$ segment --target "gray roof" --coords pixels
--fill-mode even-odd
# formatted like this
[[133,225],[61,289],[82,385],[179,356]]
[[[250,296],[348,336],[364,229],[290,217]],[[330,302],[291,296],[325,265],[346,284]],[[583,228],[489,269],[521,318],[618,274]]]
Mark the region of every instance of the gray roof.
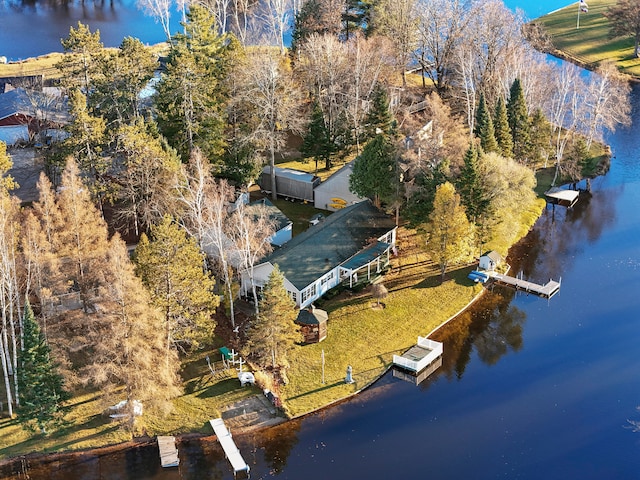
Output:
[[311,309],[301,309],[295,322],[307,325],[318,325],[321,323],[325,323],[328,319],[328,315],[326,311],[316,308]]
[[363,201],[340,210],[330,215],[323,221],[295,237],[284,246],[265,258],[263,262],[277,263],[287,280],[300,290],[306,287],[326,273],[352,257],[375,240],[395,228],[395,223],[392,218],[376,208],[368,201]]
[[19,114],[34,117],[36,116],[36,110],[40,111],[42,116],[54,121],[63,122],[68,119],[65,102],[59,101],[51,101],[50,96],[36,91],[31,91],[28,93],[22,88],[16,88],[0,95],[0,120]]
[[494,263],[497,263],[501,262],[502,258],[500,254],[497,252],[495,251],[491,251],[486,253],[482,256],[485,256],[491,259]]
[[[313,183],[317,177],[310,173],[292,169],[277,167],[275,167],[276,176],[284,177],[289,179],[307,183]],[[269,175],[271,171],[271,167],[267,165],[263,169],[263,174]]]
[[274,222],[275,230],[277,232],[293,223],[287,216],[271,202],[268,199],[264,198],[253,202],[249,204],[249,207],[258,206],[263,206],[267,209],[270,220]]

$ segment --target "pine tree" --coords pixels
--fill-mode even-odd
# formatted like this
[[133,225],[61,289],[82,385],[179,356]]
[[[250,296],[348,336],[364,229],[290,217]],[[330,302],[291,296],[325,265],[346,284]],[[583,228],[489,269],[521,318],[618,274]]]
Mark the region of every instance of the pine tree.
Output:
[[464,156],[464,164],[460,172],[457,183],[461,201],[464,207],[469,220],[475,222],[482,216],[486,214],[490,204],[483,187],[480,169],[480,154],[472,143]]
[[352,173],[349,179],[349,187],[352,192],[362,197],[371,198],[374,204],[379,207],[382,201],[390,199],[395,194],[397,181],[394,177],[396,173],[396,148],[389,136],[379,134],[366,145],[361,155],[355,159]]
[[63,387],[63,378],[58,374],[50,356],[50,350],[36,321],[28,300],[24,307],[23,330],[23,345],[18,354],[18,364],[19,406],[17,410],[19,420],[25,430],[47,433],[47,428],[59,424],[62,419],[62,403],[70,397]]
[[318,171],[318,159],[323,160],[326,164],[330,164],[331,155],[336,152],[336,147],[335,143],[331,141],[329,133],[324,120],[324,116],[318,101],[314,99],[310,122],[308,126],[308,130],[304,136],[301,152],[304,158],[314,157],[316,166],[314,170]]
[[513,151],[515,159],[526,164],[528,162],[531,150],[530,125],[527,106],[520,80],[516,78],[512,84],[510,91],[510,95],[507,107],[507,114],[511,131],[513,143]]
[[135,251],[136,273],[141,278],[151,295],[152,302],[164,315],[164,322],[168,348],[172,346],[177,346],[198,348],[200,344],[211,341],[216,324],[213,315],[220,299],[213,293],[214,279],[204,268],[204,256],[200,251],[194,238],[188,237],[183,229],[169,216],[165,216],[162,222],[151,228],[150,240],[144,233]]
[[290,297],[284,286],[284,277],[276,264],[264,287],[258,315],[252,324],[247,335],[247,345],[249,353],[256,363],[263,368],[271,367],[275,369],[280,369],[281,374],[286,378],[286,370],[288,366],[287,355],[296,342],[301,342],[303,338],[295,322],[298,312],[294,302]]
[[95,311],[97,289],[102,285],[105,266],[105,257],[108,247],[108,231],[106,223],[93,203],[88,190],[81,178],[76,164],[73,159],[69,159],[62,176],[60,192],[57,196],[57,211],[53,209],[55,229],[53,233],[53,248],[61,260],[60,264],[66,281],[72,284],[74,289],[78,292],[85,312]]
[[513,158],[513,139],[510,128],[505,104],[503,99],[500,96],[496,104],[494,119],[495,119],[494,123],[495,137],[499,148],[498,152],[504,157],[509,158]]
[[496,140],[493,121],[487,107],[484,95],[481,93],[478,106],[476,113],[476,122],[474,130],[474,134],[480,139],[480,144],[484,152],[497,152],[499,148]]
[[376,83],[371,96],[371,105],[365,121],[366,127],[366,132],[369,138],[373,138],[379,134],[390,136],[395,135],[395,121],[389,109],[389,101],[386,90],[382,84]]
[[447,182],[437,187],[433,209],[426,227],[427,242],[426,247],[431,257],[440,267],[442,281],[448,268],[452,264],[467,261],[471,255],[471,247],[473,240],[473,230],[460,203],[460,198],[452,184]]
[[552,131],[550,122],[546,118],[540,108],[537,108],[534,112],[530,119],[531,129],[531,162],[535,165],[546,163],[551,150],[551,135]]

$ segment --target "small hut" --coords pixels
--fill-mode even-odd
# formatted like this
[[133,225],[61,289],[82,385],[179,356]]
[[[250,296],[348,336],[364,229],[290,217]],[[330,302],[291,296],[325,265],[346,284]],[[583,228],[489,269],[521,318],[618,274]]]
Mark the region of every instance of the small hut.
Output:
[[498,252],[494,251],[490,251],[480,257],[479,262],[479,268],[488,271],[492,271],[496,269],[502,262],[502,257]]
[[326,311],[318,309],[312,305],[307,308],[300,311],[295,323],[300,325],[304,340],[305,343],[317,343],[325,339],[327,335],[327,325],[328,315]]

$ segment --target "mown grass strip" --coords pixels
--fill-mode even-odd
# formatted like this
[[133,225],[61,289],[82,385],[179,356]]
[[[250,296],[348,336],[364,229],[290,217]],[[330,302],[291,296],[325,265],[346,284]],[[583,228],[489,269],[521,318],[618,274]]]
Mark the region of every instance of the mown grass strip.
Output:
[[615,5],[615,0],[588,0],[588,13],[580,13],[579,29],[577,25],[578,5],[574,3],[564,8],[538,18],[533,22],[543,26],[551,38],[554,48],[559,52],[551,52],[591,69],[595,68],[600,62],[610,60],[616,63],[619,69],[623,72],[636,77],[640,77],[640,59],[633,57],[634,42],[632,36],[613,38],[609,38],[609,21],[603,14],[609,6]]

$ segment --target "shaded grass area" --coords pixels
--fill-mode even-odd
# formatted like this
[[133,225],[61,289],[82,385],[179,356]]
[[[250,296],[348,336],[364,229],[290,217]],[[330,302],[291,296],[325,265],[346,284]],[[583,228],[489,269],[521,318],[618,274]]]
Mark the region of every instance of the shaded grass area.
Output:
[[[240,387],[235,369],[223,370],[221,362],[217,362],[216,367],[221,369],[213,376],[206,363],[205,356],[210,355],[211,359],[220,359],[217,350],[202,351],[189,357],[183,364],[184,394],[173,400],[173,411],[167,415],[158,410],[146,408],[135,434],[145,433],[152,436],[157,435],[189,432],[212,433],[208,424],[209,419],[219,417],[221,409],[237,401],[262,393],[257,387]],[[0,459],[37,452],[43,453],[89,449],[120,443],[131,440],[131,434],[117,422],[102,414],[105,406],[98,392],[85,392],[76,394],[67,404],[68,412],[65,416],[66,424],[49,435],[31,434],[23,430],[16,419],[0,418]]]
[[536,19],[534,23],[542,25],[551,38],[554,48],[559,52],[552,52],[593,70],[600,61],[611,60],[615,62],[620,70],[635,77],[640,77],[640,59],[633,58],[634,41],[632,36],[625,37],[609,38],[609,21],[603,14],[609,6],[615,5],[615,0],[589,0],[588,13],[580,13],[579,28],[576,28],[578,9],[576,2],[567,7]]

